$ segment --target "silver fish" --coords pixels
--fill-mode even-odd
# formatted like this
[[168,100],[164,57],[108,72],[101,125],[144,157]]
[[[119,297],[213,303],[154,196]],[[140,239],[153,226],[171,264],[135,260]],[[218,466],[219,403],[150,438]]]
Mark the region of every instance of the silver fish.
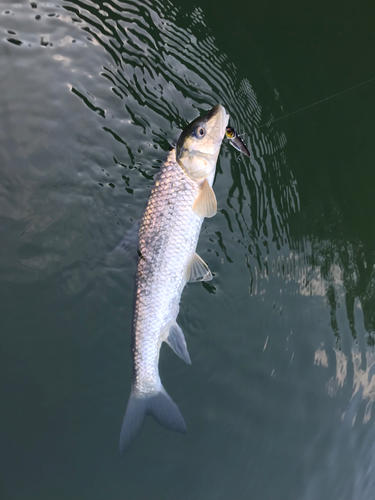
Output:
[[216,198],[212,188],[217,160],[229,117],[224,107],[218,104],[204,116],[196,119],[183,130],[177,142],[176,149],[172,150],[158,173],[140,224],[138,246],[138,263],[135,281],[135,288],[132,339],[133,373],[131,391],[122,426],[120,438],[120,454],[124,453],[136,437],[147,414],[151,415],[164,427],[182,433],[186,433],[186,425],[178,407],[166,392],[159,377],[158,364],[161,345],[165,341],[186,363],[191,364],[183,332],[176,321],[182,290],[188,281],[209,281],[213,277],[207,265],[195,252],[203,219],[215,215],[217,208]]

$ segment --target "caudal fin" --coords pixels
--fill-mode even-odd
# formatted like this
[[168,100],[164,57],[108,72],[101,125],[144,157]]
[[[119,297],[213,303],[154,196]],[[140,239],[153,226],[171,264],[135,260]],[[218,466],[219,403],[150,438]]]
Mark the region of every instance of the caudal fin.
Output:
[[162,427],[182,433],[186,433],[186,425],[178,407],[173,401],[163,387],[160,392],[148,396],[136,397],[132,390],[125,413],[121,430],[119,448],[121,456],[127,450],[138,434],[142,426],[144,419],[147,415],[153,416]]

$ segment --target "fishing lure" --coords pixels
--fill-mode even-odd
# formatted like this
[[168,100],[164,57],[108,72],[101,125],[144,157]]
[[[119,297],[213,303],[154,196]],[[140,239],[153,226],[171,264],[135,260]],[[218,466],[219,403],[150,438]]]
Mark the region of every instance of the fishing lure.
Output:
[[239,151],[249,157],[250,157],[250,153],[247,147],[241,138],[233,128],[228,126],[227,128],[226,126],[226,136],[232,146]]

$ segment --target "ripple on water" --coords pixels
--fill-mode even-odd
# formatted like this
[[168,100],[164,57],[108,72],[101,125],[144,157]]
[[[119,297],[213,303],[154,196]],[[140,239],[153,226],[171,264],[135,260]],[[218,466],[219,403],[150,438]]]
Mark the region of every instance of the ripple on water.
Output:
[[[271,234],[281,241],[288,238],[285,220],[298,204],[298,197],[293,180],[282,154],[285,138],[271,129],[264,133],[257,129],[262,117],[262,111],[250,83],[245,79],[238,81],[235,67],[215,45],[215,40],[206,28],[201,9],[195,7],[188,27],[181,28],[176,21],[179,11],[169,2],[120,3],[111,1],[101,5],[85,1],[67,2],[59,6],[35,3],[27,9],[18,7],[14,17],[21,43],[40,58],[35,61],[45,73],[44,81],[58,80],[52,99],[50,85],[42,92],[35,92],[36,84],[31,83],[38,112],[30,114],[30,109],[22,108],[19,114],[33,122],[33,129],[39,113],[44,143],[50,152],[57,146],[46,128],[48,122],[57,134],[62,121],[65,129],[61,136],[68,140],[67,129],[74,133],[78,144],[69,145],[70,161],[76,164],[74,169],[45,163],[43,183],[38,179],[33,189],[44,189],[50,181],[60,188],[52,197],[60,198],[64,192],[64,204],[87,202],[87,206],[108,207],[112,203],[121,204],[125,209],[111,209],[118,217],[111,225],[139,216],[148,193],[149,183],[144,184],[144,178],[151,181],[169,145],[187,122],[217,102],[222,102],[233,117],[230,122],[244,134],[252,153],[252,159],[236,158],[236,153],[226,146],[218,170],[223,176],[228,191],[226,217],[230,227],[235,229],[248,253],[249,258],[263,267]],[[41,143],[28,133],[24,143],[33,144],[37,155],[41,148]],[[83,106],[82,111],[66,94],[67,89]],[[24,65],[27,57],[25,52],[16,56]],[[25,16],[29,21],[29,31],[25,33]],[[104,192],[86,191],[94,188],[93,183]],[[279,192],[274,193],[270,185],[279,185]],[[96,116],[84,112],[84,120],[79,116],[85,109]],[[15,131],[18,136],[26,136],[24,131]],[[54,104],[60,113],[51,113]],[[72,115],[64,123],[64,113]],[[281,178],[279,183],[272,182],[275,177]],[[13,50],[24,50],[22,44]]]
[[[223,303],[223,310],[249,298],[257,304],[270,295],[270,318],[264,318],[268,335],[259,341],[266,356],[274,341],[271,318],[292,321],[284,297],[297,296],[302,300],[313,298],[307,311],[317,333],[327,323],[334,346],[318,341],[310,361],[311,369],[328,372],[324,393],[330,399],[344,393],[343,427],[370,421],[374,396],[374,358],[368,349],[374,347],[374,314],[375,280],[373,256],[365,255],[360,243],[314,239],[308,235],[292,239],[288,221],[300,208],[297,186],[286,157],[287,136],[273,129],[268,118],[249,79],[240,77],[229,56],[219,51],[199,6],[193,8],[191,14],[181,19],[180,10],[168,1],[65,1],[58,5],[51,3],[16,3],[3,0],[1,10],[0,73],[4,90],[0,98],[0,154],[1,280],[13,283],[53,280],[56,303],[65,300],[66,309],[80,308],[89,296],[99,308],[124,300],[116,287],[131,289],[132,274],[105,267],[104,258],[141,214],[155,174],[171,144],[185,124],[219,101],[230,111],[232,126],[242,135],[251,153],[251,158],[242,157],[225,141],[219,161],[215,189],[219,203],[219,215],[203,226],[200,245],[213,261],[216,281],[204,287],[207,292],[217,294],[217,304]],[[245,330],[231,350],[243,364],[241,373],[250,373],[248,357],[240,355],[250,336]],[[295,362],[293,346],[296,335],[290,332],[286,338],[288,367]],[[200,316],[189,317],[191,336],[202,329]],[[316,317],[313,304],[326,301],[327,318]],[[312,497],[326,471],[318,469],[311,482]],[[238,376],[237,392],[246,402],[248,387]],[[212,347],[225,353],[228,338],[220,336]],[[238,434],[249,427],[246,411],[239,417]],[[312,458],[327,436],[323,431],[310,451]],[[234,391],[230,372],[222,383]],[[349,347],[342,342],[347,330],[353,342]],[[267,401],[267,415],[274,412],[273,402]],[[92,317],[87,300],[84,321]],[[221,419],[211,408],[208,419]],[[337,446],[324,464],[337,457]],[[277,381],[278,371],[273,368],[270,377]],[[226,271],[225,282],[236,286],[223,285],[221,277]],[[259,401],[263,401],[262,387],[259,383]],[[337,436],[346,436],[339,425]],[[344,451],[353,452],[350,442]],[[371,453],[370,445],[362,453]]]

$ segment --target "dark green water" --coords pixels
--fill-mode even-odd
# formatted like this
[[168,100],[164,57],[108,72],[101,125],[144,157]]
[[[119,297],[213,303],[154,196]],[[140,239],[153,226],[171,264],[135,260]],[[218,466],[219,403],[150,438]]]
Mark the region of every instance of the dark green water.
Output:
[[[60,4],[4,0],[0,4],[0,366],[1,377],[0,446],[0,495],[2,499],[173,500],[372,500],[375,496],[375,417],[371,409],[375,396],[375,196],[375,80],[271,124],[273,120],[375,77],[375,6],[353,2],[254,2],[243,5],[203,0],[197,4],[169,1],[136,2],[71,0]],[[227,142],[222,146],[215,186],[219,209],[217,216],[204,222],[198,250],[216,276],[208,285],[188,286],[183,294],[179,321],[185,333],[193,366],[186,366],[168,347],[162,349],[160,367],[163,383],[183,413],[189,432],[184,436],[166,431],[149,418],[136,442],[122,460],[118,453],[119,432],[129,392],[131,372],[130,341],[134,263],[126,258],[112,262],[107,256],[143,211],[155,173],[180,128],[219,101],[231,112],[231,124],[244,135],[253,157],[241,159]]]

